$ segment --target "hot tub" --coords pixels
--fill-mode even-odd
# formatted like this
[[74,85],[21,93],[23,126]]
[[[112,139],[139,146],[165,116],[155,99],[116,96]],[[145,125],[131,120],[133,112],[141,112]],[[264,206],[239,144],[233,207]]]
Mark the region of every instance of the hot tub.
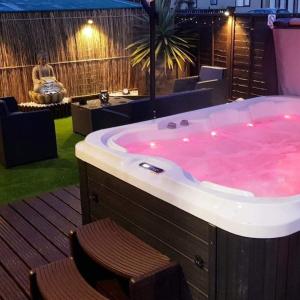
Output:
[[158,249],[181,263],[188,283],[189,291],[183,298],[204,299],[274,299],[284,293],[283,299],[297,299],[300,292],[300,235],[300,132],[300,97],[273,96],[232,103],[121,127],[94,132],[76,146],[76,155],[80,162],[82,208],[85,222],[104,217],[111,217]]

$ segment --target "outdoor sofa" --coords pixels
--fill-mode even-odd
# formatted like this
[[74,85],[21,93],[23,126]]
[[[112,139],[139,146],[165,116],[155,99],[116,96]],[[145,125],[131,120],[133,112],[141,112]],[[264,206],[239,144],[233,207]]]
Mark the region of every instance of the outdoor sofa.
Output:
[[7,168],[35,161],[38,161],[57,157],[57,149],[54,122],[49,110],[45,110],[33,112],[19,112],[17,102],[14,97],[6,97],[4,98],[0,98],[0,162]]
[[[134,123],[149,120],[154,117],[153,110],[155,110],[155,117],[158,118],[203,108],[213,105],[212,100],[212,94],[211,96],[212,89],[197,89],[199,90],[185,91],[156,97],[155,101],[150,101],[149,96],[141,99],[133,100],[121,105],[113,105],[94,110],[94,113],[87,114],[89,117],[80,117],[72,114],[73,119],[73,129],[76,129],[76,132],[85,135],[97,130]],[[85,112],[88,110],[84,109],[81,111]],[[76,124],[76,122],[81,122],[80,124]]]
[[173,92],[191,91],[192,90],[206,88],[212,88],[212,98],[211,100],[213,105],[223,104],[227,102],[228,96],[228,83],[226,71],[226,68],[211,66],[202,66],[199,75],[181,78],[174,81]]

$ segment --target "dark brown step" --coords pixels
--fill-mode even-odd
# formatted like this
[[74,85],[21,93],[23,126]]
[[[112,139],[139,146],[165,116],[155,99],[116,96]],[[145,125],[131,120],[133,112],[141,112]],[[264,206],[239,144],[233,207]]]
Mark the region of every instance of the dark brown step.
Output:
[[76,231],[79,243],[84,250],[93,260],[107,269],[125,278],[136,278],[152,272],[169,264],[170,262],[169,258],[165,256],[142,241],[109,219],[104,219],[84,226]]
[[120,226],[110,219],[106,218],[83,226],[74,233],[71,234],[71,246],[73,255],[81,273],[89,282],[93,282],[99,273],[101,276],[96,279],[96,286],[100,286],[102,280],[102,291],[106,292],[106,287],[111,288],[111,282],[116,282],[120,288],[121,294],[115,298],[108,294],[110,299],[124,299],[123,294],[131,300],[161,300],[170,299],[174,300],[181,299],[180,293],[182,276],[181,269],[177,263],[171,262],[169,258],[153,248]]
[[99,293],[86,282],[77,269],[74,260],[70,258],[66,258],[66,259],[45,265],[31,272],[31,295],[33,300],[43,298],[41,299],[54,300],[65,300],[69,299],[76,300],[107,300],[109,299]]

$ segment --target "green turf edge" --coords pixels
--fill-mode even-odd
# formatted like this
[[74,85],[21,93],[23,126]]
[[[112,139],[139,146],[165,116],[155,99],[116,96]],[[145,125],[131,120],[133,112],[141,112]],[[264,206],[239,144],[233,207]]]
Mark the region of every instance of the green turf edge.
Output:
[[0,204],[9,203],[19,199],[35,196],[41,193],[54,190],[60,187],[76,184],[78,184],[79,180],[77,161],[74,152],[76,143],[83,139],[82,136],[74,134],[72,130],[72,122],[71,117],[55,120],[56,135],[58,150],[58,158],[20,166],[10,169],[6,169],[2,166],[0,166]]

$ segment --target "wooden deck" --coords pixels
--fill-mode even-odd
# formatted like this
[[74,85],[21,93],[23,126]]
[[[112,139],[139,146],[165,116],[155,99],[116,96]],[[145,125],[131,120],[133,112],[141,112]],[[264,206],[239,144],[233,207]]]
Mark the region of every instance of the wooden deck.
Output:
[[30,269],[35,268],[46,263],[58,260],[70,255],[68,233],[73,229],[81,225],[81,210],[79,190],[78,186],[72,186],[49,193],[45,193],[36,197],[24,200],[0,207],[0,299],[14,300],[17,299],[30,299],[30,292],[28,275]]

